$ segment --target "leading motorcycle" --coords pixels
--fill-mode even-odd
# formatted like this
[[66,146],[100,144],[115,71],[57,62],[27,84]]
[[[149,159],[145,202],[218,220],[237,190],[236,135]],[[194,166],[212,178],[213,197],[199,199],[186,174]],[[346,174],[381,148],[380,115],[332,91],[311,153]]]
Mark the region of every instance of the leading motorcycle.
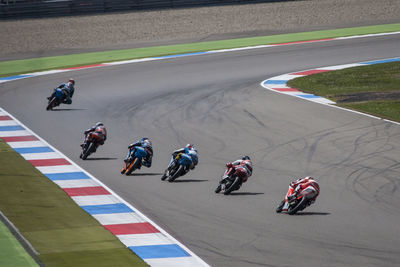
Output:
[[310,186],[307,187],[299,191],[291,196],[288,196],[288,192],[285,197],[285,198],[276,209],[276,212],[279,213],[282,211],[286,211],[289,215],[293,215],[300,211],[304,210],[304,209],[314,203],[315,196],[319,194],[318,193],[314,187]]

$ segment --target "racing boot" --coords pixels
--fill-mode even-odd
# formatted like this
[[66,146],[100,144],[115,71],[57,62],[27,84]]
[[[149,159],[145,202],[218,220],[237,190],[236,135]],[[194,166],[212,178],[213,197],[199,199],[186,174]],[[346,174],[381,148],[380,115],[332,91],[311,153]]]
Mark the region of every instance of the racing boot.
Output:
[[167,171],[166,169],[163,175],[162,174],[161,180],[163,181],[168,177],[167,172]]
[[127,164],[125,161],[123,167],[121,170],[121,174],[125,174],[126,170]]
[[169,165],[166,170],[165,169],[163,176],[162,174],[161,180],[165,180],[169,175],[169,171],[170,171],[172,167],[172,163],[170,167]]

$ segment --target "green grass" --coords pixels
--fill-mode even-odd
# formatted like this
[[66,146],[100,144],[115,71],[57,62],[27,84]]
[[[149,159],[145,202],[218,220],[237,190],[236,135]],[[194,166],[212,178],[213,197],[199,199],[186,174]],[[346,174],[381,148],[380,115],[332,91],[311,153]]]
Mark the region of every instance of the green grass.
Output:
[[25,250],[22,246],[12,234],[6,226],[0,221],[0,266],[5,267],[9,266],[12,267],[34,267],[39,266]]
[[400,62],[392,62],[390,63],[376,64],[350,68],[311,75],[290,80],[288,83],[289,87],[297,88],[304,92],[310,93],[328,98],[336,102],[340,106],[364,112],[395,121],[400,121]]
[[33,72],[58,68],[63,68],[110,62],[117,61],[150,57],[188,53],[224,49],[252,46],[273,44],[320,39],[331,38],[346,36],[400,31],[400,24],[388,24],[384,25],[370,26],[328,30],[319,31],[284,34],[269,36],[233,39],[229,40],[214,41],[186,44],[130,49],[69,55],[28,59],[11,61],[0,62],[0,77]]
[[130,250],[123,245],[119,240],[76,204],[64,191],[42,174],[7,145],[4,141],[0,138],[0,209],[40,254],[39,258],[47,266],[148,266]]
[[379,117],[396,121],[400,122],[400,100],[395,100],[391,101],[371,101],[362,103],[342,104],[340,106],[347,108],[356,110],[371,114]]

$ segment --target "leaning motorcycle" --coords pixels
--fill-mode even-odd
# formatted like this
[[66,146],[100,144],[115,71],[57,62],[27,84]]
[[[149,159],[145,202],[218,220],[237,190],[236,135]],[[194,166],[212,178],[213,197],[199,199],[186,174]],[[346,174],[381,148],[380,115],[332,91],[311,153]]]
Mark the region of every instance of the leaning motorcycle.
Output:
[[125,173],[126,175],[130,175],[134,170],[139,169],[141,168],[143,159],[144,158],[147,156],[147,152],[146,151],[143,147],[137,146],[133,148],[134,150],[131,155],[128,159],[126,163],[125,161],[122,169],[121,172],[121,173]]
[[299,211],[301,211],[312,204],[314,198],[318,193],[313,186],[309,186],[291,196],[286,196],[284,200],[281,203],[276,210],[278,213],[287,208],[287,212],[289,215],[293,215]]
[[103,140],[102,136],[99,135],[101,134],[94,132],[90,132],[89,134],[88,132],[87,140],[84,145],[83,144],[81,155],[80,153],[80,158],[82,158],[84,160],[91,154],[95,152],[98,146],[100,145]]
[[161,180],[164,180],[168,178],[168,182],[172,182],[178,177],[182,176],[188,172],[191,164],[192,164],[192,158],[188,155],[184,153],[179,153],[175,158],[173,162],[171,167],[167,170],[167,173],[162,176]]
[[225,172],[223,176],[222,176],[218,186],[215,190],[215,193],[219,193],[222,191],[224,195],[228,195],[233,191],[238,190],[247,177],[247,172],[244,168],[238,167],[240,168],[228,168]]
[[59,88],[57,88],[56,87],[54,96],[48,100],[48,104],[46,108],[46,110],[53,110],[53,108],[59,106],[63,101],[66,97],[68,93],[69,92],[65,92],[67,91]]

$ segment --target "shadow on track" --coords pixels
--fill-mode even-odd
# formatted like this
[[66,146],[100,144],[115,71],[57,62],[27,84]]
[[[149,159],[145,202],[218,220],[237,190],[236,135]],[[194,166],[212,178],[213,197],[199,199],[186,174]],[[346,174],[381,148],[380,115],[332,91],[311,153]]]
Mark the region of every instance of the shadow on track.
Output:
[[261,195],[265,193],[260,192],[233,192],[229,194],[232,195]]
[[65,108],[62,108],[58,109],[54,109],[51,111],[75,111],[86,110],[88,109],[74,108],[69,108],[71,109]]
[[195,179],[184,179],[182,180],[175,180],[174,183],[181,183],[196,182],[203,182],[208,181],[210,180]]
[[115,160],[119,158],[102,157],[98,157],[100,158],[86,158],[86,161],[91,160]]
[[129,175],[126,176],[160,176],[164,174],[162,173],[132,173]]
[[301,216],[317,215],[329,215],[332,213],[326,212],[298,212],[294,215]]

